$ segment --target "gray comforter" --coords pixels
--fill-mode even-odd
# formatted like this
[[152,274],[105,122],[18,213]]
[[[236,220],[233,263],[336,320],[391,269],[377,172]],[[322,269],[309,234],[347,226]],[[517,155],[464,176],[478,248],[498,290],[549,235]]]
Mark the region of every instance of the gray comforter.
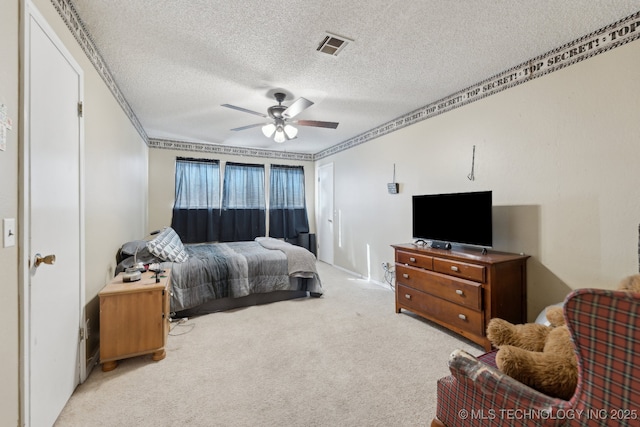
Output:
[[251,242],[237,242],[206,244],[188,244],[184,246],[190,257],[184,263],[163,263],[163,268],[171,268],[171,280],[172,286],[171,311],[180,311],[195,307],[211,300],[229,297],[236,298],[251,294],[285,290],[305,290],[315,294],[322,294],[322,289],[315,265],[315,255],[303,248],[271,238],[259,238]]

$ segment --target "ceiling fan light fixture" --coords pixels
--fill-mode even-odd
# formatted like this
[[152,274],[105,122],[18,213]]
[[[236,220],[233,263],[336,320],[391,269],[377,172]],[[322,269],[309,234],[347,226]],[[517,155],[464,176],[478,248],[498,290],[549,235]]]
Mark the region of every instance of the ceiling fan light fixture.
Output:
[[286,135],[288,139],[293,139],[297,136],[298,130],[298,129],[291,125],[287,124],[288,125],[285,125],[283,130]]
[[273,135],[276,130],[276,126],[275,125],[271,123],[263,126],[262,129],[263,134],[268,138],[269,138]]
[[[235,110],[260,116],[268,119],[272,119],[273,123],[258,123],[231,129],[233,131],[239,131],[259,127],[266,138],[273,138],[276,143],[282,143],[288,140],[295,139],[298,133],[298,128],[293,126],[287,122],[314,104],[313,102],[305,98],[301,97],[288,106],[281,105],[287,96],[283,92],[278,92],[273,95],[279,104],[267,108],[267,114],[261,113],[241,107],[239,107],[229,104],[222,104],[223,107],[230,108]],[[336,129],[338,122],[328,122],[312,120],[296,120],[292,122],[299,126],[305,126]]]

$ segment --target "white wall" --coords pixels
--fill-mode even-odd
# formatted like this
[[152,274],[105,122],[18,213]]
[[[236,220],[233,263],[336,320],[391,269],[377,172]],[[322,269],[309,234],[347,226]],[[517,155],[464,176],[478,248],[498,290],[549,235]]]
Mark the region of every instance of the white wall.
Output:
[[256,164],[264,164],[266,168],[265,175],[265,181],[268,187],[269,179],[269,165],[273,164],[284,165],[296,165],[304,167],[305,179],[305,193],[309,220],[310,232],[315,234],[314,179],[314,170],[312,162],[281,160],[258,157],[220,155],[211,153],[158,149],[151,149],[149,155],[149,231],[159,229],[171,224],[173,206],[175,195],[175,162],[177,157],[216,159],[221,161],[221,165],[227,162],[234,162]]
[[[466,191],[492,190],[494,202],[494,250],[531,254],[528,264],[528,316],[532,321],[544,306],[562,300],[571,289],[586,287],[614,288],[622,277],[638,272],[638,225],[640,221],[640,199],[637,188],[640,178],[640,119],[640,41],[635,41],[587,60],[318,161],[318,165],[333,162],[335,171],[335,207],[343,243],[335,246],[335,265],[366,276],[370,267],[373,280],[383,281],[382,262],[393,262],[392,243],[411,242],[411,196],[415,194]],[[387,194],[386,183],[391,182],[394,162],[401,194]],[[469,181],[473,145],[476,145],[475,181]]]
[[[18,167],[19,71],[18,28],[19,0],[5,0],[0,2],[0,72],[0,104],[6,105],[9,117],[13,119],[13,130],[8,131],[6,151],[0,151],[0,214],[0,218],[18,218]],[[14,426],[18,425],[19,407],[18,381],[19,364],[18,257],[18,246],[3,248],[0,240],[0,270],[2,274],[1,286],[3,307],[0,311],[0,323],[2,327],[2,343],[0,350],[0,426]]]

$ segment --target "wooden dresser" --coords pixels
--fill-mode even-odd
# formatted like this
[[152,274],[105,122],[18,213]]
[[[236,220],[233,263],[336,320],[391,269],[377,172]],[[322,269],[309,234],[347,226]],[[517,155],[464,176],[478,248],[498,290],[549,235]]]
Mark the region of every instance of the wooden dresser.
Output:
[[100,308],[100,359],[103,371],[109,371],[117,368],[117,360],[140,355],[152,353],[152,359],[156,361],[164,359],[166,354],[164,349],[169,330],[170,306],[170,269],[159,275],[159,282],[156,282],[154,272],[143,272],[141,280],[133,282],[123,282],[121,272],[99,292]]
[[526,263],[528,256],[506,253],[492,252],[482,254],[480,249],[457,249],[452,250],[436,249],[408,244],[392,245],[395,250],[396,274],[396,312],[400,313],[403,308],[441,325],[483,346],[488,351],[492,347],[486,336],[486,328],[490,319],[495,317],[504,319],[514,323],[525,323],[527,319],[526,304]]

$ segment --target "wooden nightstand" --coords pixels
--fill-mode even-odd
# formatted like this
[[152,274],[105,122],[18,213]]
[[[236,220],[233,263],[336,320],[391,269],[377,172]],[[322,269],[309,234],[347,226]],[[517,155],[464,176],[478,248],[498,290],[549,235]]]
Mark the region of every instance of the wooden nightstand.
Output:
[[169,330],[170,306],[170,268],[159,275],[160,281],[156,284],[155,273],[149,272],[143,273],[141,280],[134,282],[123,282],[121,272],[99,292],[100,308],[100,360],[104,372],[117,368],[117,360],[145,354],[153,353],[152,360],[157,361],[164,359],[166,354],[164,349]]

